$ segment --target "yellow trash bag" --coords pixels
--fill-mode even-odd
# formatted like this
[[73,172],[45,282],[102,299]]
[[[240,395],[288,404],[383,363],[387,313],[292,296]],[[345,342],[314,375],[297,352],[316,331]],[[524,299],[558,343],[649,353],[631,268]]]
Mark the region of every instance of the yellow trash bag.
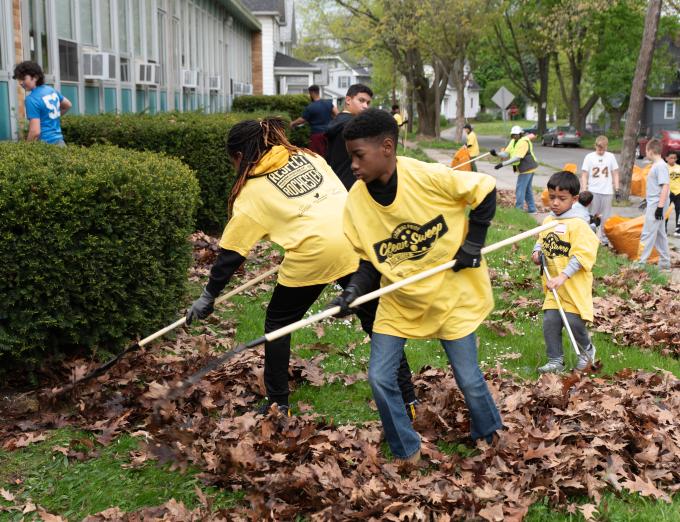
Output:
[[457,166],[464,163],[469,162],[471,158],[468,151],[467,147],[463,146],[455,153],[451,161],[450,166],[456,170],[467,171],[472,171],[472,164],[468,163],[460,167]]
[[[639,259],[642,252],[643,247],[640,243],[640,239],[644,224],[644,215],[633,218],[627,218],[616,215],[609,218],[604,224],[604,231],[615,251],[626,255],[631,261]],[[657,250],[654,248],[647,262],[651,264],[657,263],[659,258]]]
[[646,195],[646,182],[647,176],[651,168],[652,164],[650,163],[642,168],[635,165],[633,167],[633,171],[631,181],[631,189],[630,193],[633,195],[644,198]]
[[[549,207],[549,195],[548,190],[546,187],[541,194],[541,200],[544,207]],[[576,173],[577,165],[572,163],[568,163],[564,165],[563,170],[573,173],[574,175],[578,175]]]

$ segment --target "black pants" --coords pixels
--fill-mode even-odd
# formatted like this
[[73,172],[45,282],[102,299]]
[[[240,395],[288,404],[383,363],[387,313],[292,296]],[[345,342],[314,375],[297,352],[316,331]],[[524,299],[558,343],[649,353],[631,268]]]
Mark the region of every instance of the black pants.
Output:
[[[277,283],[267,309],[265,323],[265,333],[271,332],[301,319],[321,294],[326,285],[324,284],[301,287],[288,287]],[[288,384],[288,369],[289,365],[291,336],[287,335],[273,341],[265,343],[265,358],[264,379],[268,400],[280,404],[288,404],[289,389]],[[398,373],[398,381],[404,402],[409,403],[415,400],[415,393],[411,377],[411,371],[405,356],[403,354]],[[370,336],[372,332],[373,325],[378,304],[378,300],[374,299],[356,308],[356,314],[360,320],[364,331]],[[344,288],[348,285],[351,278],[351,273],[337,281]]]
[[676,216],[675,225],[673,231],[677,230],[680,226],[680,194],[674,194],[670,193],[670,202],[674,204],[675,210],[675,218]]

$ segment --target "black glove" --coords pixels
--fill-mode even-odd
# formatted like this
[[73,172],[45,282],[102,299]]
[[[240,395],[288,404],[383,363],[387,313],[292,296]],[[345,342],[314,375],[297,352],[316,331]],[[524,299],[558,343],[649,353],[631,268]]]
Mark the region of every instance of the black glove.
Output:
[[212,313],[214,309],[214,303],[215,299],[204,287],[204,289],[200,297],[196,299],[186,314],[186,324],[190,326],[194,319],[204,319]]
[[494,166],[495,171],[496,170],[501,169],[503,166],[502,162],[498,163]]
[[654,215],[656,220],[662,220],[664,219],[663,212],[663,208],[657,207]]
[[455,255],[454,258],[456,262],[452,268],[455,273],[465,268],[476,268],[480,266],[481,260],[481,247],[477,246],[466,240]]
[[350,285],[344,289],[342,293],[334,298],[324,309],[328,309],[339,305],[341,309],[334,317],[344,317],[350,315],[355,312],[355,309],[350,308],[349,306],[355,299],[361,295],[360,291],[355,285]]
[[619,202],[622,200],[622,195],[620,189],[617,189],[615,192],[615,199],[618,203]]
[[599,214],[595,215],[591,215],[590,219],[590,223],[593,224],[598,227],[601,225],[601,218]]
[[495,157],[498,155],[496,150],[492,148],[489,152],[490,154],[491,155]]

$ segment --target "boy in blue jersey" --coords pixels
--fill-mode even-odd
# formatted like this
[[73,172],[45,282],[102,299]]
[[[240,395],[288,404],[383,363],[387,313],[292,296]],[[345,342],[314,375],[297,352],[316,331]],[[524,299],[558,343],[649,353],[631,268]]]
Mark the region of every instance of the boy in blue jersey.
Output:
[[66,113],[72,106],[70,101],[52,87],[44,84],[44,74],[42,68],[36,62],[25,61],[16,65],[13,76],[27,92],[25,103],[26,116],[29,121],[29,127],[27,141],[42,141],[46,143],[64,146],[64,142],[60,122],[61,115]]

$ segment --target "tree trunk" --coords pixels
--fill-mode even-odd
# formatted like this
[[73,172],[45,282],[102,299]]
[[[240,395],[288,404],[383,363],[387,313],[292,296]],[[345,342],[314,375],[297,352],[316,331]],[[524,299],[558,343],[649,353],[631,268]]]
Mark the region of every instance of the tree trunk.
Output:
[[652,62],[661,9],[662,0],[649,0],[648,9],[646,14],[644,30],[642,41],[632,85],[627,117],[624,131],[621,162],[621,187],[624,197],[628,198],[633,167],[635,159],[635,151],[638,131],[641,121],[641,117],[648,80]]
[[463,127],[465,124],[465,100],[464,96],[465,92],[466,77],[464,69],[465,59],[464,55],[461,55],[454,63],[453,72],[454,78],[454,85],[456,89],[456,120],[455,141],[462,142]]
[[621,135],[621,119],[626,110],[626,105],[618,108],[607,107],[607,113],[610,119],[610,133],[614,135]]
[[539,98],[536,100],[538,112],[538,119],[537,123],[539,136],[542,136],[545,132],[547,127],[546,122],[549,79],[549,69],[550,55],[548,54],[538,59],[539,77]]

